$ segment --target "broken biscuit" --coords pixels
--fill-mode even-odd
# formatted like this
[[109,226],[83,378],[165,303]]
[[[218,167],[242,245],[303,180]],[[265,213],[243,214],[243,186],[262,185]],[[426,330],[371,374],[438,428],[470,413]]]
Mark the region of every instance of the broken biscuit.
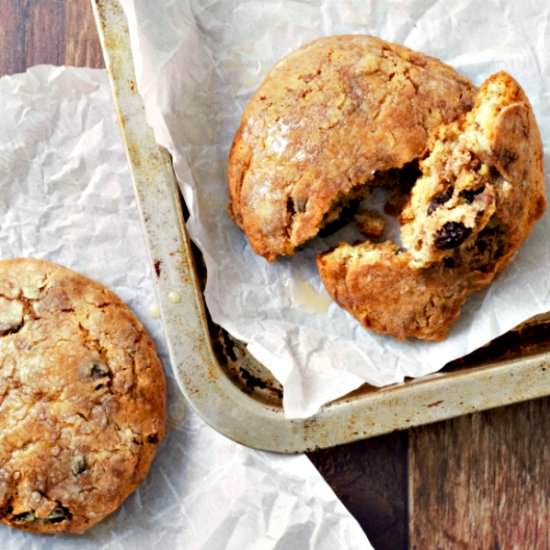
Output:
[[475,87],[450,67],[435,59],[374,37],[354,35],[325,37],[302,47],[278,63],[271,71],[245,109],[230,152],[228,164],[229,211],[234,220],[245,232],[254,251],[271,261],[282,255],[292,255],[296,249],[319,234],[323,227],[338,217],[349,197],[371,187],[391,184],[392,175],[425,152],[430,132],[441,124],[451,122],[472,107]]
[[546,207],[541,137],[529,101],[520,87],[510,75],[502,72],[491,76],[480,88],[472,111],[455,122],[437,129],[430,141],[430,153],[420,164],[422,175],[413,188],[410,201],[402,215],[401,239],[404,249],[390,242],[353,245],[344,243],[317,258],[318,267],[327,291],[344,308],[354,315],[365,327],[399,338],[413,337],[428,340],[444,339],[451,325],[458,317],[463,303],[474,292],[488,285],[515,255]]

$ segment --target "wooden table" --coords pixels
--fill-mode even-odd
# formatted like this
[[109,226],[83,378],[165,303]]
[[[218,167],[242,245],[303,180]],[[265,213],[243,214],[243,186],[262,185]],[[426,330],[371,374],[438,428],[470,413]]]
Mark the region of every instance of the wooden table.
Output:
[[[376,549],[396,549],[409,547],[421,549],[450,548],[545,550],[550,548],[550,446],[547,439],[550,434],[550,397],[478,414],[310,454],[310,458],[365,530]],[[0,0],[0,75],[23,71],[29,66],[42,63],[103,67],[103,61],[88,0]]]

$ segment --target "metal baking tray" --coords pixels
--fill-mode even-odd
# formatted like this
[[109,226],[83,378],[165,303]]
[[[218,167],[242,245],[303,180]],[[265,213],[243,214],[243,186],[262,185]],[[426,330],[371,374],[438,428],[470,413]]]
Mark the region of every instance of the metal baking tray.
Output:
[[243,345],[209,320],[202,293],[205,275],[200,254],[189,240],[185,226],[185,207],[177,185],[169,154],[156,143],[151,129],[147,124],[142,100],[137,91],[126,18],[118,0],[92,0],[98,30],[111,83],[118,118],[132,176],[155,280],[157,296],[167,339],[172,367],[181,389],[196,412],[215,429],[230,438],[247,446],[286,453],[300,452],[328,447],[486,409],[550,394],[550,315],[537,318],[465,358],[454,362],[436,374],[384,388],[376,388],[365,385],[348,395],[326,405],[314,417],[304,420],[285,419],[282,407],[282,388],[264,367],[252,358]]

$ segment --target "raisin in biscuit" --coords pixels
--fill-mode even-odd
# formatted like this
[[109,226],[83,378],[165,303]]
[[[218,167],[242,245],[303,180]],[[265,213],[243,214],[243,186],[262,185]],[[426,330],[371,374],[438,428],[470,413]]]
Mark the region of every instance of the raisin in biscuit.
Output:
[[108,289],[76,273],[49,262],[31,259],[0,260],[0,521],[13,527],[41,533],[83,532],[115,510],[146,476],[158,445],[165,433],[165,382],[162,368],[151,339],[127,306]]
[[438,129],[431,140],[429,156],[420,164],[422,176],[414,186],[410,202],[402,214],[402,241],[406,251],[391,243],[365,243],[355,246],[344,243],[332,251],[319,256],[318,265],[325,287],[337,302],[351,313],[366,327],[400,338],[414,337],[429,340],[442,340],[469,295],[489,284],[507,264],[527,237],[535,221],[542,216],[546,206],[541,137],[529,101],[518,84],[507,73],[498,73],[488,79],[479,90],[473,110],[458,121]]
[[282,255],[292,255],[295,249],[317,235],[324,226],[340,215],[352,195],[357,196],[384,176],[384,172],[401,168],[424,153],[430,132],[440,124],[450,122],[471,108],[476,88],[450,68],[437,60],[372,36],[328,36],[307,45],[285,58],[274,67],[246,108],[233,142],[228,164],[229,210],[234,220],[245,232],[254,251],[271,261]]
[[544,180],[542,172],[542,153],[539,133],[527,98],[517,83],[507,73],[498,73],[487,80],[480,90],[474,109],[459,121],[439,129],[432,138],[430,155],[420,164],[424,175],[415,183],[409,205],[402,214],[402,241],[413,257],[413,267],[425,267],[454,254],[457,248],[465,249],[476,241],[480,233],[491,223],[499,223],[514,242],[508,247],[510,253],[514,253],[525,238],[531,226],[544,210]]

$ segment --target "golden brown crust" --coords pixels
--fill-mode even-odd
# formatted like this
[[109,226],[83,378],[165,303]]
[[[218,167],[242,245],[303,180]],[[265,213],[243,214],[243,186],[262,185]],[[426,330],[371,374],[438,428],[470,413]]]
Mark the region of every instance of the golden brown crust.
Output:
[[126,305],[111,291],[79,274],[52,263],[33,259],[0,260],[0,521],[17,528],[42,533],[83,532],[115,510],[146,476],[158,445],[165,433],[165,381],[163,371],[151,338]]
[[414,337],[429,340],[444,339],[468,296],[489,284],[513,257],[546,207],[541,138],[529,101],[517,83],[507,73],[498,73],[488,79],[479,90],[473,110],[461,120],[438,129],[431,141],[430,154],[421,164],[423,174],[414,187],[410,203],[403,213],[402,241],[409,250],[401,252],[393,243],[350,245],[345,243],[318,258],[318,267],[325,286],[334,299],[368,328],[400,338]]
[[281,255],[290,255],[298,247],[318,234],[331,210],[340,200],[375,178],[381,172],[400,167],[423,154],[430,132],[438,125],[452,121],[471,107],[475,88],[451,68],[437,60],[373,37],[355,35],[326,37],[307,45],[285,58],[274,67],[246,108],[229,156],[228,177],[231,216],[246,233],[255,252],[271,260]]
[[355,246],[343,243],[333,251],[318,256],[317,263],[323,282],[333,299],[342,307],[351,313],[366,328],[401,339],[412,337],[427,340],[440,340],[447,334],[448,328],[458,317],[463,304],[469,294],[487,282],[483,275],[471,280],[466,272],[448,269],[441,263],[423,271],[410,268],[411,256],[392,242],[376,243],[365,242]]

